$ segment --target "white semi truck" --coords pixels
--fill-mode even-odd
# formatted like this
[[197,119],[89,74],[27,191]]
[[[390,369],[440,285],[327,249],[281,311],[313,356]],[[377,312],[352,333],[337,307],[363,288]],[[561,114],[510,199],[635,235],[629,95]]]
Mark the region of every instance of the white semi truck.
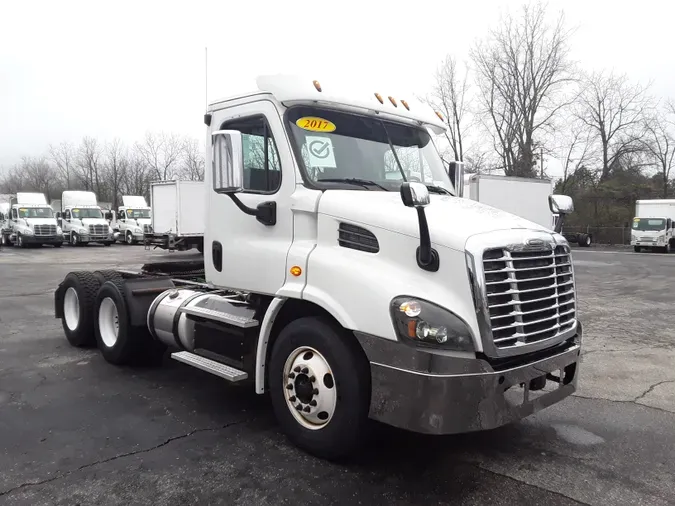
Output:
[[61,247],[64,239],[62,231],[51,208],[47,203],[45,195],[41,193],[20,192],[11,197],[10,204],[5,213],[5,221],[0,233],[3,246],[13,244],[22,248],[33,246],[52,245],[56,247]]
[[[259,77],[257,92],[211,103],[206,114],[206,172],[202,205],[206,219],[204,260],[200,270],[175,262],[145,265],[141,271],[70,272],[55,292],[55,316],[61,319],[66,338],[75,346],[97,345],[105,360],[116,365],[158,360],[169,347],[172,358],[233,382],[248,382],[257,394],[269,393],[277,419],[291,441],[314,455],[334,460],[361,449],[370,418],[424,434],[448,434],[490,429],[516,421],[569,396],[576,390],[582,340],[569,244],[560,234],[511,214],[462,198],[462,164],[443,165],[429,134],[443,131],[445,124],[422,103],[370,93],[350,95],[327,83],[282,76]],[[551,210],[562,216],[573,209],[570,197],[549,196]],[[400,178],[385,174],[390,156],[397,162]],[[417,155],[404,158],[415,167],[401,166],[398,151],[416,151]],[[420,182],[406,182],[405,174],[420,172]]]
[[188,250],[194,247],[203,253],[204,235],[206,223],[206,209],[204,205],[206,195],[205,184],[200,181],[189,181],[174,180],[155,182],[151,183],[151,204],[153,211],[151,215],[151,223],[144,231],[144,243],[146,247],[153,246],[169,250]]
[[62,210],[59,216],[64,235],[71,246],[79,246],[91,243],[99,243],[109,246],[114,242],[115,238],[113,230],[103,215],[102,211],[97,202],[96,196],[93,192],[85,191],[69,191],[62,192],[61,204]]
[[119,239],[130,245],[143,241],[145,233],[149,233],[151,229],[151,209],[143,196],[132,196],[126,195],[121,197],[123,204],[113,216],[113,228],[119,232]]
[[675,248],[675,199],[655,199],[651,200],[636,200],[635,216],[633,220],[631,234],[631,244],[636,252],[640,252],[643,248],[652,251],[659,251],[668,253]]
[[[466,174],[464,182],[464,196],[471,199],[510,213],[528,220],[548,229],[554,229],[558,217],[549,210],[548,198],[553,192],[553,186],[550,180],[493,175],[475,174]],[[560,231],[568,241],[583,247],[588,247],[592,244],[593,236],[589,233],[569,233]]]

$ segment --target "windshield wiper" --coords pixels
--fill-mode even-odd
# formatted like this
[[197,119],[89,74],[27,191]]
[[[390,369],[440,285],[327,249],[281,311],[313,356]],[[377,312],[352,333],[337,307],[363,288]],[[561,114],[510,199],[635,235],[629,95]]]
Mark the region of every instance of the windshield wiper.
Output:
[[367,188],[374,186],[381,189],[385,191],[390,191],[383,186],[374,181],[370,180],[355,178],[326,178],[322,179],[318,179],[317,182],[327,182],[344,183],[362,186],[362,187]]
[[425,183],[423,183],[428,188],[429,192],[441,194],[445,194],[452,195],[452,193],[446,189],[442,187]]

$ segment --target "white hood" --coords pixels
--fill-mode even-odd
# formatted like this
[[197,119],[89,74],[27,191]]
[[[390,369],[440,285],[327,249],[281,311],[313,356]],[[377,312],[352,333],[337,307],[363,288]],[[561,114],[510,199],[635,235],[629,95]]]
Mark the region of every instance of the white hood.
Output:
[[[473,235],[497,230],[512,229],[527,229],[545,231],[551,231],[537,224],[497,209],[469,199],[443,195],[431,194],[431,204],[425,210],[432,243],[457,250],[463,251],[467,239]],[[360,191],[344,190],[328,190],[323,193],[319,203],[319,213],[399,233],[413,237],[419,238],[419,229],[417,211],[413,208],[404,207],[399,192]]]
[[81,219],[82,224],[87,226],[90,225],[104,225],[108,226],[109,225],[108,221],[103,218],[85,218]]
[[30,225],[32,226],[39,225],[56,225],[56,219],[54,218],[25,218],[26,222]]

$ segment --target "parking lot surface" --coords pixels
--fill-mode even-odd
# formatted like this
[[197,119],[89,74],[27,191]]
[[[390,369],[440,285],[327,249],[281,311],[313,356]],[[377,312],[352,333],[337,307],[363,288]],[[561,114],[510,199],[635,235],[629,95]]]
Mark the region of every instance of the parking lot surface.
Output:
[[305,504],[396,505],[419,504],[497,505],[528,504],[657,505],[675,504],[675,356],[672,317],[675,306],[675,255],[645,254],[610,250],[574,249],[580,316],[584,324],[584,354],[578,394],[521,422],[489,432],[445,437],[427,437],[378,426],[365,454],[346,466],[313,459],[289,444],[276,426],[267,397],[167,359],[161,368],[121,368],[106,364],[97,351],[69,347],[59,321],[53,318],[53,291],[69,270],[138,267],[147,261],[196,255],[146,251],[140,246],[113,245],[109,248],[99,247],[21,250],[9,248],[0,252],[0,504],[54,505],[125,504]]

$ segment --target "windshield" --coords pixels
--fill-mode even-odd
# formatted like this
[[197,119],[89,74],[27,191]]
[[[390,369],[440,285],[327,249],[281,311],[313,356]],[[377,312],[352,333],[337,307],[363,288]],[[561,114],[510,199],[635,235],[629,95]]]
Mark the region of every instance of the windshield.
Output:
[[448,175],[429,135],[424,129],[396,123],[385,122],[379,119],[305,106],[289,109],[287,118],[300,162],[307,177],[318,187],[398,191],[402,182],[407,181],[421,182],[438,189],[441,193],[454,192]]
[[73,218],[77,219],[90,218],[102,218],[102,214],[100,209],[94,208],[74,208],[72,211]]
[[19,208],[19,218],[51,218],[54,216],[53,211],[50,207],[46,207],[34,208]]
[[635,218],[632,225],[633,230],[648,231],[660,231],[665,229],[666,222],[665,219],[659,218]]
[[150,217],[150,210],[148,209],[127,209],[126,212],[126,217],[129,219],[142,219],[146,218],[149,219]]

